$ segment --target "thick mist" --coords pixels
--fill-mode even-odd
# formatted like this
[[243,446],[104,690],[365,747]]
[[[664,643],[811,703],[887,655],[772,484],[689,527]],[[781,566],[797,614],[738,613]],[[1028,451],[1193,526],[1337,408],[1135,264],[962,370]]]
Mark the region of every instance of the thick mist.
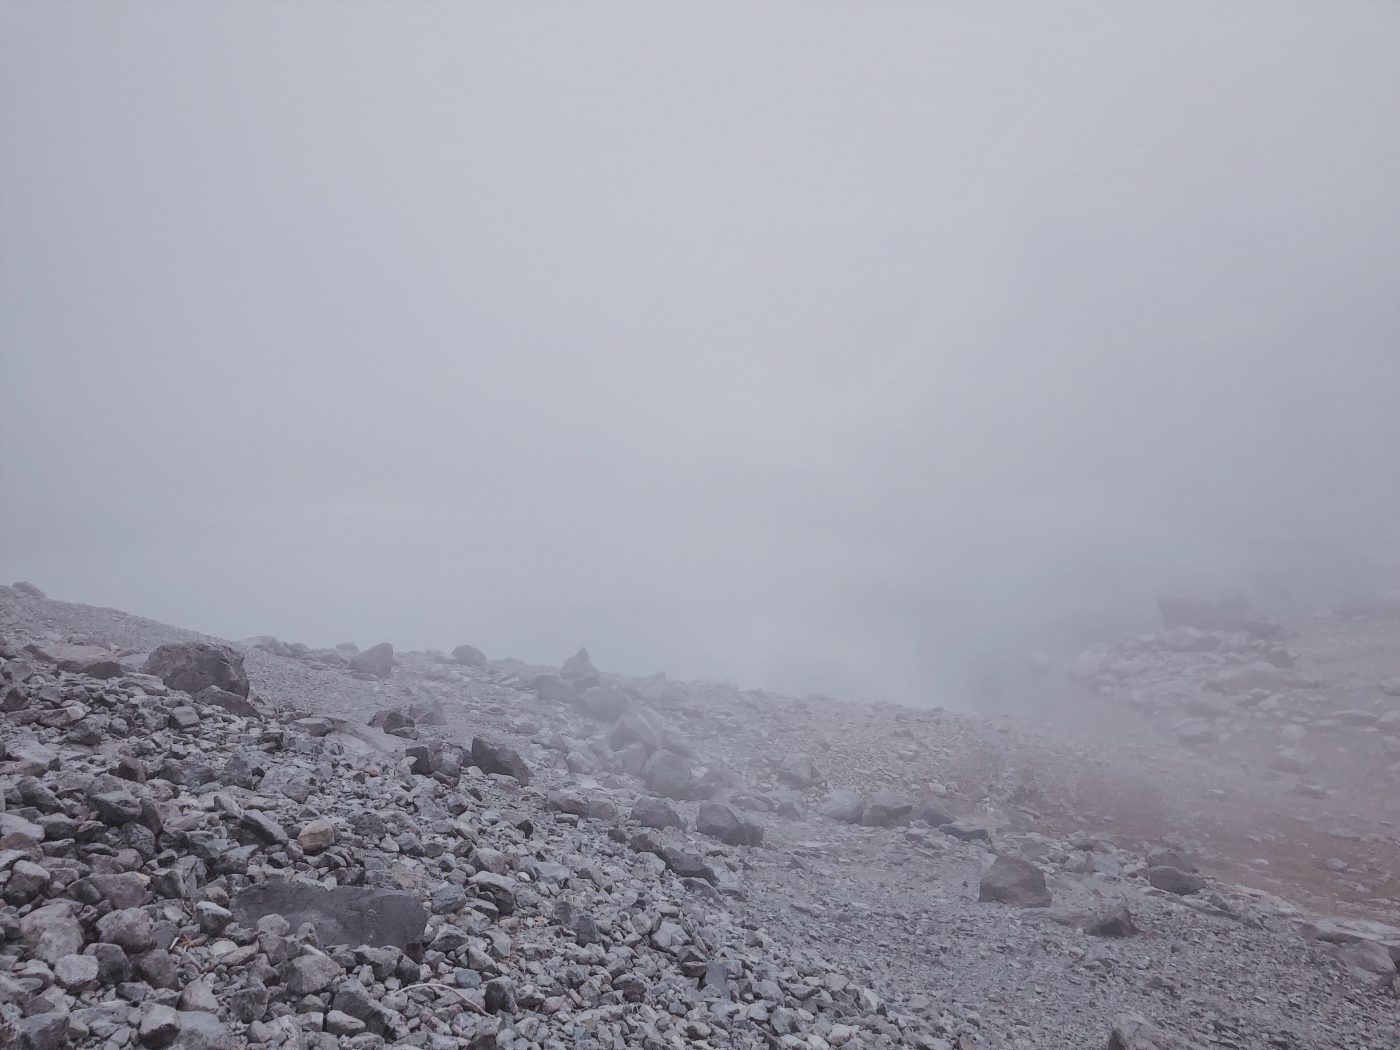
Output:
[[1392,586],[1400,560],[1400,7],[1388,4],[1075,4],[5,4],[0,15],[0,579],[30,578],[58,598],[119,607],[216,634],[449,648],[459,643],[552,664],[586,643],[601,668],[723,678],[784,689],[957,705],[968,667],[1150,625],[1158,592],[1237,589],[1300,605],[1352,586]]

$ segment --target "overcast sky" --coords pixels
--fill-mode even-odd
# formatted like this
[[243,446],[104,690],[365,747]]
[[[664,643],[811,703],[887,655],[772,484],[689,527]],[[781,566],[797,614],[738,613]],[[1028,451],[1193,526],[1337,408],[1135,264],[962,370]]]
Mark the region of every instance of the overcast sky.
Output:
[[1400,5],[1393,3],[1033,3],[386,4],[4,3],[0,21],[0,578],[30,578],[56,597],[117,607],[222,635],[446,647],[469,640],[493,655],[556,662],[584,643],[604,669],[720,677],[793,690],[950,702],[949,669],[982,650],[1048,647],[1085,626],[1139,624],[1159,591],[1348,582],[1400,558]]

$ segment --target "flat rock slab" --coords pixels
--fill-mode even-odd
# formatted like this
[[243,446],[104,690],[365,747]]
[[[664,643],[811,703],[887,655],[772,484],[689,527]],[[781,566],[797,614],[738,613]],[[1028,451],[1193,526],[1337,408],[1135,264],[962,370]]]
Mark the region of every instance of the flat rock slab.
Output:
[[420,944],[427,920],[427,912],[417,898],[405,892],[357,887],[327,888],[308,883],[279,881],[261,883],[247,888],[235,895],[230,908],[239,924],[254,928],[263,915],[282,915],[294,930],[306,921],[312,924],[322,945],[367,945],[405,949]]

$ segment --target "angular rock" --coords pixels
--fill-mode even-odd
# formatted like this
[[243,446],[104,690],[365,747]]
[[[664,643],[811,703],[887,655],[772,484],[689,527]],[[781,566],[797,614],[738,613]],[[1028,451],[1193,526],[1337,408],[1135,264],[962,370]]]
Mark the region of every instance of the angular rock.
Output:
[[763,841],[764,829],[730,805],[714,802],[703,802],[699,808],[696,823],[696,831],[734,846],[745,845],[758,845]]
[[528,785],[530,781],[530,770],[519,754],[512,748],[492,741],[485,737],[477,736],[472,740],[471,755],[472,763],[486,773],[507,775],[513,777],[523,785]]
[[679,800],[694,800],[708,797],[714,790],[703,782],[687,759],[670,750],[663,749],[655,752],[648,760],[643,771],[643,779],[649,789],[668,798]]
[[1020,858],[1002,854],[996,858],[991,867],[983,876],[979,885],[979,901],[1003,903],[1019,907],[1048,907],[1051,903],[1051,895],[1042,872],[1031,863]]
[[872,826],[884,827],[894,825],[908,820],[913,810],[914,802],[907,796],[896,792],[880,791],[870,797],[860,822]]
[[596,674],[596,670],[591,663],[590,657],[586,648],[581,648],[575,654],[567,659],[561,668],[561,676],[566,679],[576,679],[591,674]]
[[265,915],[282,915],[295,930],[304,922],[312,923],[322,947],[365,944],[378,947],[389,946],[405,949],[420,943],[427,921],[427,912],[414,895],[399,891],[348,886],[339,886],[331,889],[303,882],[270,881],[247,887],[232,898],[231,909],[237,922],[251,928]]
[[352,671],[381,678],[389,678],[392,674],[394,663],[394,650],[391,643],[381,642],[353,656],[350,661],[350,667]]
[[1124,1014],[1116,1018],[1105,1050],[1197,1050],[1199,1049],[1161,1030],[1138,1014]]
[[1207,884],[1201,876],[1164,865],[1148,868],[1148,881],[1155,888],[1178,895],[1190,895],[1199,892]]
[[646,827],[660,830],[670,827],[685,829],[685,822],[672,806],[661,799],[650,796],[639,796],[632,805],[630,813],[631,818]]
[[259,717],[261,713],[255,704],[247,697],[220,687],[212,685],[195,694],[195,698],[202,703],[221,708],[239,716],[252,718]]
[[831,792],[818,808],[824,816],[845,823],[855,824],[860,822],[865,812],[865,802],[859,793],[852,789],[843,788]]
[[1127,904],[1121,904],[1109,910],[1091,917],[1083,925],[1084,932],[1093,936],[1116,938],[1132,936],[1139,932],[1133,920]]
[[822,782],[822,776],[814,760],[808,755],[796,754],[785,757],[778,770],[778,780],[802,791]]
[[249,696],[250,688],[242,654],[229,646],[211,642],[180,642],[163,645],[151,652],[143,668],[144,672],[159,677],[168,687],[186,692],[193,696],[211,686],[245,697]]

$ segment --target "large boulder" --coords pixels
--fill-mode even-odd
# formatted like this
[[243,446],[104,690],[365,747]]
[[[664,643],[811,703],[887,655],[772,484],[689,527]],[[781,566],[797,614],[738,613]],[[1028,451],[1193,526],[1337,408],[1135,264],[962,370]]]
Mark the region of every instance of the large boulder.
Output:
[[695,829],[700,833],[734,846],[743,845],[759,845],[763,839],[763,828],[732,806],[716,802],[704,802],[699,808]]
[[30,652],[57,665],[60,669],[83,674],[93,678],[104,679],[118,677],[127,673],[127,669],[121,666],[119,654],[98,646],[74,644],[59,642],[44,642],[25,646]]
[[356,654],[350,661],[351,671],[386,679],[391,676],[394,664],[394,650],[391,643],[381,642],[362,652]]
[[258,717],[261,713],[249,697],[212,685],[200,691],[196,697],[200,702],[222,708],[234,714],[245,717]]
[[619,718],[628,708],[632,702],[631,698],[620,689],[608,686],[594,686],[571,696],[579,710],[590,718],[602,721],[610,721]]
[[902,794],[890,791],[880,791],[872,795],[867,804],[860,821],[866,825],[884,827],[908,821],[914,807],[913,800]]
[[164,644],[150,653],[143,668],[144,672],[159,677],[168,687],[196,695],[210,686],[244,697],[249,696],[250,684],[244,666],[244,656],[232,647],[214,642],[194,641]]
[[643,770],[643,779],[649,789],[668,798],[679,800],[692,800],[708,797],[713,789],[701,779],[686,758],[670,750],[662,749],[652,753]]
[[778,780],[801,791],[821,783],[822,776],[815,762],[808,754],[792,754],[783,759],[778,771]]
[[591,662],[590,657],[586,648],[580,648],[576,653],[565,661],[561,668],[561,676],[566,679],[575,679],[590,675],[596,675],[596,671]]
[[1148,868],[1148,881],[1154,888],[1178,895],[1190,895],[1198,892],[1206,886],[1205,879],[1196,874],[1165,865]]
[[46,598],[45,593],[34,584],[28,581],[17,581],[12,585],[13,590],[26,597],[39,598]]
[[338,945],[410,948],[420,943],[427,921],[427,913],[415,895],[398,891],[347,886],[328,888],[308,882],[270,881],[248,886],[233,897],[230,906],[236,921],[252,929],[263,916],[280,914],[295,930],[304,922],[311,922],[322,947]]
[[653,711],[640,707],[633,707],[623,711],[609,732],[608,739],[609,746],[617,752],[634,742],[642,743],[651,751],[665,746],[666,738],[664,727],[660,717]]
[[576,699],[577,695],[575,690],[571,684],[563,681],[555,674],[540,674],[531,679],[529,687],[535,691],[539,699],[547,701],[571,701]]
[[644,826],[658,830],[672,827],[684,830],[685,826],[684,821],[674,808],[663,800],[652,796],[641,796],[633,803],[630,813],[631,818]]
[[852,789],[839,789],[832,792],[820,805],[819,810],[823,815],[841,822],[855,824],[860,822],[865,812],[865,802],[859,793]]
[[979,887],[979,901],[1003,903],[1019,907],[1048,907],[1051,903],[1051,895],[1042,872],[1032,864],[1020,858],[1004,855],[997,857],[990,869],[982,878]]
[[479,736],[473,739],[471,750],[471,762],[487,774],[501,774],[513,777],[523,785],[528,785],[530,778],[529,768],[519,754],[512,748]]
[[452,656],[460,664],[476,667],[484,667],[487,663],[487,659],[483,652],[477,648],[468,644],[458,646],[452,650]]

